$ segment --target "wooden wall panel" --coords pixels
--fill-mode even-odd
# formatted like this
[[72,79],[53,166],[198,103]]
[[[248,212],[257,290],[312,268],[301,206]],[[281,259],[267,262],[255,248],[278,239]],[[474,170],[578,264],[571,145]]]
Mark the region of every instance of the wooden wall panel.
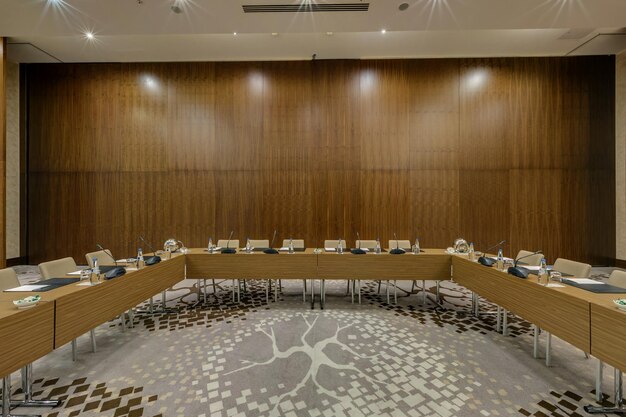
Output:
[[7,65],[6,61],[7,49],[7,39],[0,36],[0,268],[6,267],[6,176],[6,96],[6,70]]
[[457,236],[474,242],[478,249],[507,238],[507,253],[541,247],[551,261],[560,256],[602,264],[614,256],[614,60],[610,57],[547,58],[205,63],[68,64],[26,66],[29,133],[29,256],[32,263],[72,254],[78,261],[98,242],[108,246],[120,257],[135,253],[139,233],[159,247],[167,237],[176,237],[189,246],[205,246],[208,237],[224,238],[234,229],[236,238],[270,238],[276,227],[279,241],[290,236],[305,239],[308,246],[320,246],[324,239],[345,238],[352,245],[358,231],[364,239],[380,236],[385,243],[395,231],[400,239],[420,238],[423,247],[448,247]]

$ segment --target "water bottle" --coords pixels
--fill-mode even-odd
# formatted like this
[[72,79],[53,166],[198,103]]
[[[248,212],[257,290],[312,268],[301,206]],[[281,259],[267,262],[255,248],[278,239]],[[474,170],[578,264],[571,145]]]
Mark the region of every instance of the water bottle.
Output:
[[540,267],[538,273],[538,283],[541,285],[547,285],[549,280],[548,277],[549,277],[545,258],[542,258],[540,262]]
[[171,259],[171,247],[168,246],[166,249],[167,257],[168,260]]
[[470,242],[469,249],[469,253],[468,251],[469,256],[469,260],[473,262],[474,260],[475,262],[475,252],[473,242]]
[[208,251],[209,253],[213,253],[213,246],[212,239],[213,238],[209,237],[208,244]]
[[245,252],[247,253],[251,253],[252,251],[251,243],[249,238],[247,238],[247,240],[245,248]]
[[91,273],[90,281],[92,285],[97,283],[99,282],[100,274],[100,269],[98,263],[98,259],[94,257],[93,259],[92,257],[92,265],[93,265]]
[[145,266],[142,248],[139,248],[138,251],[137,255],[136,264],[137,269],[140,269],[144,267]]
[[289,239],[288,248],[288,252],[289,254],[293,254],[294,253],[294,249],[293,240],[292,238]]
[[415,243],[413,247],[413,253],[417,255],[418,254],[420,253],[420,246],[418,238],[416,238],[415,241]]
[[498,250],[497,259],[497,269],[501,271],[505,270],[504,269],[504,261],[503,252],[501,248]]
[[338,241],[337,248],[337,253],[339,254],[343,254],[343,246],[341,237]]
[[376,241],[375,252],[376,254],[380,254],[382,252],[379,238],[377,238]]

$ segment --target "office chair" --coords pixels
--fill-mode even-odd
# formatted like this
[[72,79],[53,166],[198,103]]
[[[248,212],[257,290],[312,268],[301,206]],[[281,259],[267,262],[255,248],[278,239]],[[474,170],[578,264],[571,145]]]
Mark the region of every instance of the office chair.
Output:
[[[64,277],[69,273],[77,270],[78,268],[72,256],[60,259],[41,263],[38,265],[41,276],[45,279],[54,278],[60,278]],[[77,340],[75,339],[71,341],[72,351],[72,360],[77,361]],[[96,348],[95,329],[91,329],[90,332],[92,351],[96,353]]]

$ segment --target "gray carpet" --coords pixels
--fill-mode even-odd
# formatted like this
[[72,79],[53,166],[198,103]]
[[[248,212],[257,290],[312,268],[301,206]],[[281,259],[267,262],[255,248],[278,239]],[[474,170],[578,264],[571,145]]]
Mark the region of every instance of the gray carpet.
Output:
[[[451,282],[442,283],[443,308],[434,308],[434,282],[427,282],[427,305],[422,305],[422,295],[400,296],[397,305],[387,304],[384,289],[380,295],[372,282],[364,286],[362,305],[351,304],[344,281],[332,281],[327,284],[327,309],[311,311],[308,303],[302,303],[301,281],[285,283],[278,302],[266,304],[263,282],[250,281],[239,305],[231,301],[229,283],[215,296],[211,294],[207,303],[196,305],[196,281],[186,280],[168,294],[168,307],[176,309],[175,313],[136,314],[133,328],[122,332],[119,321],[110,322],[97,328],[98,353],[91,353],[88,334],[78,339],[79,361],[72,363],[70,345],[62,347],[34,364],[36,396],[62,398],[65,404],[55,409],[13,411],[28,414],[39,410],[49,416],[448,416],[583,416],[582,406],[594,402],[595,359],[586,360],[582,352],[557,339],[553,340],[553,367],[546,368],[543,361],[532,359],[532,339],[529,323],[513,318],[509,337],[494,332],[493,306],[484,301],[481,320],[462,314],[469,304],[469,293]],[[26,268],[18,269],[23,283],[37,278],[36,270]],[[20,396],[18,373],[14,374],[14,396]],[[601,280],[611,271],[600,270],[594,275]],[[613,382],[606,376],[605,391],[609,392]]]

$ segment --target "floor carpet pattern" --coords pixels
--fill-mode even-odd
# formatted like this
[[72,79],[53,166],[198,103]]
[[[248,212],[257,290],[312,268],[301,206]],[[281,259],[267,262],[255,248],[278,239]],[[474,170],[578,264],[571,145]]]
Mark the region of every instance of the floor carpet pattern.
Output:
[[[435,305],[436,283],[427,280],[425,305],[422,293],[408,295],[412,283],[399,283],[398,304],[387,304],[385,281],[380,294],[376,283],[363,283],[362,304],[352,303],[344,281],[328,281],[326,310],[310,310],[310,301],[302,302],[302,281],[285,281],[277,302],[266,302],[264,281],[248,281],[240,303],[231,301],[230,281],[221,283],[215,295],[210,284],[207,302],[198,299],[198,281],[185,279],[167,294],[167,311],[158,313],[160,297],[155,297],[157,312],[150,314],[145,303],[137,308],[132,327],[123,332],[118,319],[96,328],[98,351],[92,354],[88,334],[78,339],[79,360],[72,363],[69,343],[34,364],[35,396],[63,399],[62,406],[52,409],[15,409],[14,414],[40,412],[48,416],[226,416],[445,416],[586,416],[583,406],[594,402],[595,359],[585,359],[584,353],[556,338],[553,342],[553,367],[546,368],[542,359],[533,359],[531,325],[512,316],[508,337],[495,332],[494,306],[482,299],[480,319],[467,314],[471,293],[451,281],[441,283],[442,306]],[[37,273],[26,268],[20,271],[21,282],[30,282]],[[19,373],[13,374],[14,396],[20,398]],[[606,376],[604,391],[611,392],[612,380]],[[596,278],[606,278],[601,271]]]

